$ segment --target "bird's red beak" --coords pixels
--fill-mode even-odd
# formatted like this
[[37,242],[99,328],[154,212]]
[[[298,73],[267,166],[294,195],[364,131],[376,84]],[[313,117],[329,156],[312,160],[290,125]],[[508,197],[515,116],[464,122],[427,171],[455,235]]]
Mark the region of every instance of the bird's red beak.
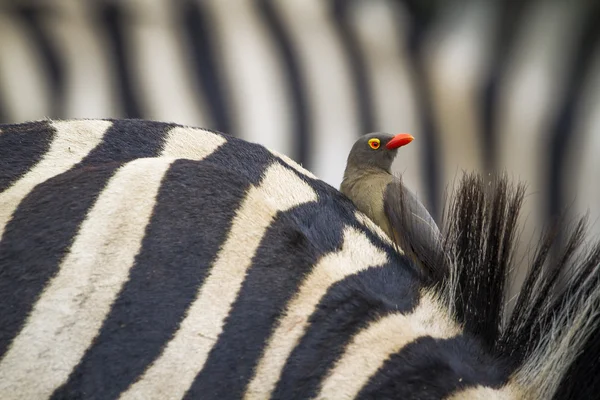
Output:
[[409,134],[397,134],[386,144],[386,148],[391,150],[394,149],[404,146],[408,144],[414,140],[413,136]]

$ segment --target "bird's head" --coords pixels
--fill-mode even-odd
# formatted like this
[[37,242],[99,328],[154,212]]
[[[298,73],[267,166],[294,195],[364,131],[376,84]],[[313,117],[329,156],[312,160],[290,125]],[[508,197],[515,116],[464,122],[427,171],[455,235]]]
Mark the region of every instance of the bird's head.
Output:
[[349,154],[347,162],[346,170],[353,169],[363,170],[366,169],[380,169],[390,173],[391,166],[399,148],[412,142],[414,138],[409,134],[402,134],[392,135],[384,133],[369,133],[359,138],[354,144]]

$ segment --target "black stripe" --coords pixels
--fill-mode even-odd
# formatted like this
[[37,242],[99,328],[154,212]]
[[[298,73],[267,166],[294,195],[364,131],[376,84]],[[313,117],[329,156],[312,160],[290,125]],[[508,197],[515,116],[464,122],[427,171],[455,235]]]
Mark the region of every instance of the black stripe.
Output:
[[249,181],[222,165],[178,159],[169,169],[161,186],[152,218],[147,228],[141,251],[137,256],[128,281],[119,295],[92,346],[71,374],[68,381],[52,395],[54,399],[69,398],[82,398],[92,393],[97,398],[108,399],[115,398],[142,374],[148,366],[161,352],[177,329],[188,307],[195,298],[220,247],[225,240],[235,213],[244,197]]
[[11,125],[0,125],[0,194],[24,175],[31,168],[42,159],[43,155],[48,151],[54,135],[54,130],[49,126],[48,121],[41,121],[37,122]]
[[241,398],[271,333],[277,320],[305,277],[323,254],[339,249],[341,245],[341,221],[333,209],[325,209],[312,203],[278,215],[275,222],[270,226],[255,256],[238,296],[226,321],[223,332],[211,352],[204,368],[195,380],[185,397],[186,399],[203,398],[208,399]]
[[510,59],[510,55],[513,50],[516,36],[523,27],[523,17],[527,15],[525,11],[530,4],[532,0],[524,0],[516,2],[496,3],[500,10],[493,16],[497,20],[493,36],[492,49],[489,62],[490,69],[479,94],[481,98],[479,111],[482,123],[483,162],[485,171],[492,171],[497,165],[497,155],[494,150],[498,144],[497,130],[498,124],[498,95],[504,81],[504,74],[508,71],[507,66]]
[[286,81],[290,85],[291,93],[291,99],[294,111],[293,114],[292,134],[294,138],[292,152],[289,156],[310,170],[314,161],[310,152],[311,147],[310,143],[311,118],[305,89],[306,85],[300,71],[298,56],[294,51],[290,35],[277,11],[273,5],[272,0],[257,0],[256,5],[260,15],[266,26],[271,32],[271,37],[280,54],[285,67],[284,72],[287,77]]
[[[327,184],[304,178],[307,183],[317,191],[319,200],[317,204],[306,204],[284,213],[280,213],[269,229],[259,248],[232,309],[226,320],[224,328],[204,367],[186,394],[185,398],[241,398],[252,376],[253,372],[278,319],[288,303],[312,268],[323,255],[341,249],[344,225],[349,225],[363,232],[374,245],[382,246],[388,250],[388,257],[397,260],[397,255],[373,235],[360,226],[354,218],[355,209],[349,201]],[[418,298],[415,291],[413,296],[407,294],[402,285],[394,286],[389,282],[403,281],[405,286],[407,276],[411,276],[414,284],[416,275],[408,269],[391,268],[382,271],[378,268],[369,273],[364,272],[358,275],[367,277],[368,294],[377,296],[366,306],[371,307],[373,303],[382,304],[386,310],[410,309],[407,305],[412,297],[414,304]],[[351,286],[351,290],[365,283],[357,276],[346,280],[354,283],[340,285],[341,289],[328,294],[328,298],[337,303]],[[315,365],[323,362],[323,353],[308,352],[310,357],[305,366],[309,371],[315,371]],[[326,329],[338,325],[339,321],[326,321]],[[382,289],[381,284],[393,289],[393,293]],[[342,318],[348,315],[342,311]],[[285,258],[281,259],[281,254],[286,254]],[[335,336],[342,334],[336,331]],[[327,300],[321,304],[329,304]],[[341,343],[338,339],[333,343]]]
[[[71,171],[50,179],[36,186],[19,205],[6,227],[0,246],[0,292],[3,300],[0,305],[0,358],[4,354],[9,344],[22,327],[36,300],[46,284],[56,274],[61,261],[71,245],[78,230],[88,211],[93,205],[104,186],[120,165],[135,158],[157,156],[162,146],[162,136],[169,125],[165,124],[130,121],[118,121],[105,134],[103,142],[93,150]],[[93,175],[90,166],[102,164],[107,162],[115,162],[109,166],[100,169]]]
[[125,40],[124,26],[128,23],[125,13],[121,9],[124,3],[120,2],[117,3],[109,1],[102,3],[93,6],[98,8],[93,10],[94,14],[98,14],[106,35],[110,43],[110,58],[115,63],[113,72],[116,76],[118,84],[116,86],[120,89],[121,103],[123,107],[123,113],[122,117],[129,118],[140,118],[144,117],[134,86],[132,78],[132,72],[131,59],[133,55],[128,53]]
[[427,1],[417,0],[401,0],[399,1],[410,15],[410,19],[415,24],[419,26],[418,30],[425,31],[431,27],[440,13],[444,11],[444,5],[448,3],[443,0],[431,0]]
[[223,89],[223,79],[215,61],[215,51],[213,47],[211,35],[212,32],[210,20],[205,16],[199,1],[191,0],[187,0],[182,5],[181,12],[182,24],[185,32],[189,37],[190,48],[191,52],[190,57],[192,62],[196,69],[198,78],[203,92],[208,100],[207,105],[210,109],[212,120],[215,124],[211,128],[224,132],[231,132],[231,123],[228,108]]
[[[56,399],[82,396],[87,393],[99,393],[101,398],[115,398],[141,375],[148,366],[160,353],[174,332],[204,279],[209,265],[224,241],[234,214],[249,185],[259,183],[267,166],[275,159],[264,147],[227,136],[228,141],[215,152],[200,162],[181,160],[175,162],[168,172],[159,192],[154,213],[135,264],[130,273],[130,278],[117,299],[98,336],[64,386],[58,389],[52,397]],[[147,123],[151,126],[167,126],[159,123]],[[100,155],[102,161],[110,154]]]
[[67,252],[82,221],[104,186],[119,165],[114,165],[91,176],[90,172],[83,169],[77,169],[69,173],[62,174],[39,185],[23,200],[7,225],[0,246],[0,291],[2,297],[0,304],[0,358],[3,356],[9,344],[21,329],[36,300],[46,284],[56,274],[60,262]]
[[460,390],[479,385],[495,388],[499,388],[507,382],[509,374],[507,370],[501,367],[501,363],[481,350],[479,343],[468,337],[462,335],[448,339],[434,339],[430,337],[422,337],[407,345],[399,352],[390,357],[357,396],[360,400],[377,399],[416,398],[426,400],[431,400],[445,398]]
[[373,96],[371,92],[363,54],[358,44],[358,40],[348,21],[348,13],[352,11],[348,8],[356,5],[356,3],[343,0],[334,0],[331,4],[331,15],[333,24],[341,43],[344,54],[346,58],[346,64],[350,70],[353,82],[354,90],[354,96],[356,100],[357,108],[356,112],[359,116],[360,124],[360,132],[359,136],[376,130],[374,120],[374,113],[372,108],[373,100]]
[[17,12],[17,16],[21,18],[29,32],[33,40],[31,42],[36,48],[44,63],[44,69],[50,78],[49,82],[52,90],[49,117],[56,118],[64,117],[65,83],[65,75],[64,66],[55,48],[56,44],[52,42],[51,37],[43,30],[41,22],[42,15],[46,14],[45,18],[60,18],[60,15],[53,16],[52,14],[57,14],[58,10],[45,6],[40,7],[31,5],[19,4],[16,8]]
[[81,165],[92,165],[110,162],[125,162],[130,161],[136,158],[153,157],[159,155],[163,147],[166,136],[171,128],[176,127],[176,124],[132,119],[131,119],[127,120],[112,120],[112,125],[105,135],[101,144],[95,148],[82,160]]
[[[317,194],[318,202],[318,207],[334,209],[338,218],[361,232],[370,241],[372,245],[384,251],[389,259],[394,259],[398,256],[395,248],[382,241],[379,236],[368,229],[360,222],[356,219],[357,208],[351,201],[336,188],[325,182],[319,179],[315,179],[304,175],[300,173],[282,160],[276,157],[278,161],[311,187]],[[416,274],[420,276],[421,272],[418,267],[412,264],[406,264],[402,261],[403,266],[409,269]]]
[[259,184],[267,167],[278,159],[263,146],[253,143],[247,142],[241,139],[227,135],[223,135],[228,141],[212,154],[205,158],[205,161],[216,165],[225,167],[228,171],[233,171],[249,180],[254,185]]
[[406,262],[396,258],[390,263],[381,267],[373,267],[350,276],[332,286],[318,306],[316,311],[310,318],[310,326],[288,359],[273,394],[272,399],[309,398],[316,396],[319,388],[327,374],[341,356],[345,347],[359,330],[371,322],[391,312],[410,312],[418,302],[418,282],[416,276],[406,267]]

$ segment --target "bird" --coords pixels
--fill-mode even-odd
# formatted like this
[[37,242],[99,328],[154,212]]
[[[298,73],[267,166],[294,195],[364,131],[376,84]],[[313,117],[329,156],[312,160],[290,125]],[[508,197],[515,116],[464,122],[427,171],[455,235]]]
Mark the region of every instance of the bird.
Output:
[[391,240],[427,274],[433,279],[444,273],[444,259],[443,238],[439,228],[425,206],[419,201],[418,197],[403,184],[402,178],[393,174],[391,168],[399,148],[411,143],[414,139],[412,135],[404,133],[394,135],[378,132],[362,135],[354,144],[348,156],[340,191],[351,200],[357,209],[365,214],[389,236]]

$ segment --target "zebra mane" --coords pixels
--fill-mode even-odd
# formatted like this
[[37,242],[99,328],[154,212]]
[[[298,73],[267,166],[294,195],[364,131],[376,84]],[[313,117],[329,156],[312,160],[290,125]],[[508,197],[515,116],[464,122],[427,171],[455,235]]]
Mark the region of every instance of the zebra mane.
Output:
[[515,265],[515,253],[518,236],[519,214],[524,200],[525,185],[511,183],[505,175],[495,176],[487,180],[476,174],[465,174],[446,205],[442,220],[443,244],[442,259],[436,260],[447,269],[429,280],[466,332],[476,336],[492,354],[506,364],[511,376],[511,382],[523,388],[528,397],[540,399],[593,398],[600,388],[600,374],[593,372],[600,362],[600,342],[597,338],[600,333],[600,243],[591,244],[584,240],[587,220],[585,216],[572,225],[566,224],[564,218],[557,221],[542,236],[533,253],[526,279],[520,288],[512,313],[508,312],[507,288]]

